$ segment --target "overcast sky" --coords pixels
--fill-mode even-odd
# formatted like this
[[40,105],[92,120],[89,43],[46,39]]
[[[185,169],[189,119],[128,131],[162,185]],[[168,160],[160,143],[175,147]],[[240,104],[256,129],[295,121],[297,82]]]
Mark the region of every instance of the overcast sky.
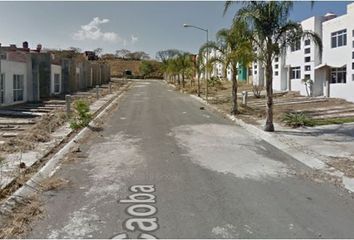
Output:
[[[4,46],[13,43],[19,45],[24,41],[28,41],[31,48],[40,43],[47,48],[59,48],[78,47],[83,50],[88,50],[100,47],[106,52],[114,52],[118,49],[126,48],[133,51],[142,50],[154,57],[156,52],[163,49],[174,48],[186,51],[197,52],[199,47],[205,40],[205,34],[198,30],[182,27],[183,23],[188,23],[209,29],[211,40],[220,28],[229,27],[233,17],[239,6],[235,3],[224,17],[223,15],[224,1],[212,2],[173,2],[166,2],[0,2],[0,41]],[[297,2],[291,16],[292,20],[301,20],[314,15],[322,15],[328,12],[333,12],[339,15],[346,14],[346,5],[351,2],[337,2],[316,2],[312,10],[310,2]]]

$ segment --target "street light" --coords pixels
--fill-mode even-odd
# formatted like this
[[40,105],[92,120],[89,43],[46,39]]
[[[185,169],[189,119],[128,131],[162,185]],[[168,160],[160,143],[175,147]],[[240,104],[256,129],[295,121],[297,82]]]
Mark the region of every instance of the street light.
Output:
[[[205,80],[206,84],[205,91],[206,91],[205,96],[206,102],[208,102],[208,69],[207,71],[209,56],[209,49],[207,46],[207,56],[206,61],[205,76]],[[183,24],[183,27],[188,28],[188,27],[193,28],[206,32],[206,42],[208,45],[208,29],[204,29],[193,25],[187,24]]]

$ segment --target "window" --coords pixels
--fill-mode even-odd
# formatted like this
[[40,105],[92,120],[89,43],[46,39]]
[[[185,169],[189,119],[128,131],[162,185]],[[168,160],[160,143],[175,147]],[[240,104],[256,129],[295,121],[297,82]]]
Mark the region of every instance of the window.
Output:
[[305,74],[304,77],[304,79],[311,79],[311,75],[309,74]]
[[257,65],[254,65],[254,69],[257,69]]
[[275,62],[278,62],[279,61],[279,57],[275,57]]
[[60,74],[54,74],[54,93],[60,93]]
[[306,46],[310,45],[311,42],[310,39],[306,39],[308,40],[305,40],[304,45]]
[[331,33],[331,44],[332,48],[341,47],[341,46],[345,46],[347,41],[347,33],[346,29],[343,30]]
[[278,69],[279,65],[277,64],[275,64],[275,69]]
[[13,98],[14,102],[19,101],[23,101],[24,99],[24,75],[20,75],[14,74],[13,77]]
[[354,52],[352,52],[352,59],[354,59]]
[[310,62],[311,61],[311,57],[305,57],[305,62]]
[[354,71],[354,61],[352,64],[352,68]]
[[300,79],[301,77],[301,68],[299,67],[294,67],[292,68],[291,69],[291,79]]
[[254,74],[257,74],[257,71],[255,69]]
[[278,76],[278,71],[275,71],[275,76]]
[[291,50],[292,52],[297,51],[301,49],[301,42],[302,41],[298,40],[293,44],[291,46]]
[[305,48],[304,51],[305,54],[309,54],[311,51],[311,49],[309,48]]
[[342,67],[344,68],[332,68],[331,71],[331,83],[346,83],[346,67]]
[[5,87],[5,75],[6,74],[2,73],[0,75],[0,104],[3,104],[4,103]]
[[305,71],[311,71],[311,66],[309,65],[305,65]]
[[352,81],[354,81],[354,74],[352,74]]
[[354,40],[352,43],[352,47],[354,48]]
[[352,35],[354,38],[354,30],[352,30]]

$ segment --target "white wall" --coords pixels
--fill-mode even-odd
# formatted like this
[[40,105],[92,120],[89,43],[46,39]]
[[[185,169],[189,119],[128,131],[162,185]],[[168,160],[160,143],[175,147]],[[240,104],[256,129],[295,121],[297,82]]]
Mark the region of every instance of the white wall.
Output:
[[[354,62],[354,59],[352,59],[352,53],[354,50],[353,42],[354,40],[353,32],[354,28],[354,3],[352,3],[347,6],[347,14],[338,17],[325,22],[324,21],[322,26],[323,30],[323,60],[322,62],[330,66],[341,66],[346,65],[347,69],[346,83],[342,83],[330,84],[330,97],[334,97],[343,98],[350,101],[354,101],[354,80],[351,75],[354,74],[354,70],[352,68],[352,62]],[[331,47],[331,33],[342,30],[347,29],[347,44],[348,45],[334,48]]]
[[[5,73],[5,90],[4,103],[1,105],[3,106],[21,103],[27,101],[27,71],[27,67],[26,63],[4,60],[0,60],[1,62],[1,73]],[[16,74],[23,75],[24,83],[24,92],[23,101],[19,101],[15,102],[13,100],[13,75]]]
[[58,94],[58,93],[55,93],[54,88],[54,76],[55,74],[59,74],[60,76],[60,89],[59,93],[60,93],[61,93],[62,89],[61,90],[62,86],[62,69],[60,65],[57,65],[51,64],[51,94]]
[[[312,41],[311,41],[310,45],[305,45],[305,39],[301,39],[301,48],[296,51],[291,51],[290,47],[286,50],[285,62],[284,64],[290,67],[300,67],[301,71],[300,79],[291,79],[291,91],[300,91],[300,94],[306,95],[306,91],[305,86],[301,81],[301,79],[305,79],[305,75],[310,75],[310,79],[314,81],[313,86],[317,88],[313,91],[314,96],[323,95],[322,83],[322,79],[316,78],[315,71],[315,67],[321,63],[318,46]],[[322,25],[323,17],[312,17],[302,21],[301,25],[303,29],[317,33],[320,37],[322,34]],[[289,75],[285,75],[285,78],[282,78],[282,84],[286,84]],[[305,62],[305,57],[310,57],[310,62]],[[309,48],[311,53],[305,53],[305,49]],[[305,71],[305,66],[309,66],[310,70]],[[315,82],[319,80],[319,83]]]

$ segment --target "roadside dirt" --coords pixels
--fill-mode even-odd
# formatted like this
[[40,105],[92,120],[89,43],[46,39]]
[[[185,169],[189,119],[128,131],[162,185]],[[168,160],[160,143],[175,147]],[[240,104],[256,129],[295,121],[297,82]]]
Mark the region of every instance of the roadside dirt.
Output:
[[22,200],[17,208],[15,208],[11,215],[7,216],[6,222],[0,229],[0,239],[9,238],[19,238],[31,230],[30,225],[31,221],[39,218],[43,212],[42,203],[37,195],[33,195],[26,199],[22,199]]

